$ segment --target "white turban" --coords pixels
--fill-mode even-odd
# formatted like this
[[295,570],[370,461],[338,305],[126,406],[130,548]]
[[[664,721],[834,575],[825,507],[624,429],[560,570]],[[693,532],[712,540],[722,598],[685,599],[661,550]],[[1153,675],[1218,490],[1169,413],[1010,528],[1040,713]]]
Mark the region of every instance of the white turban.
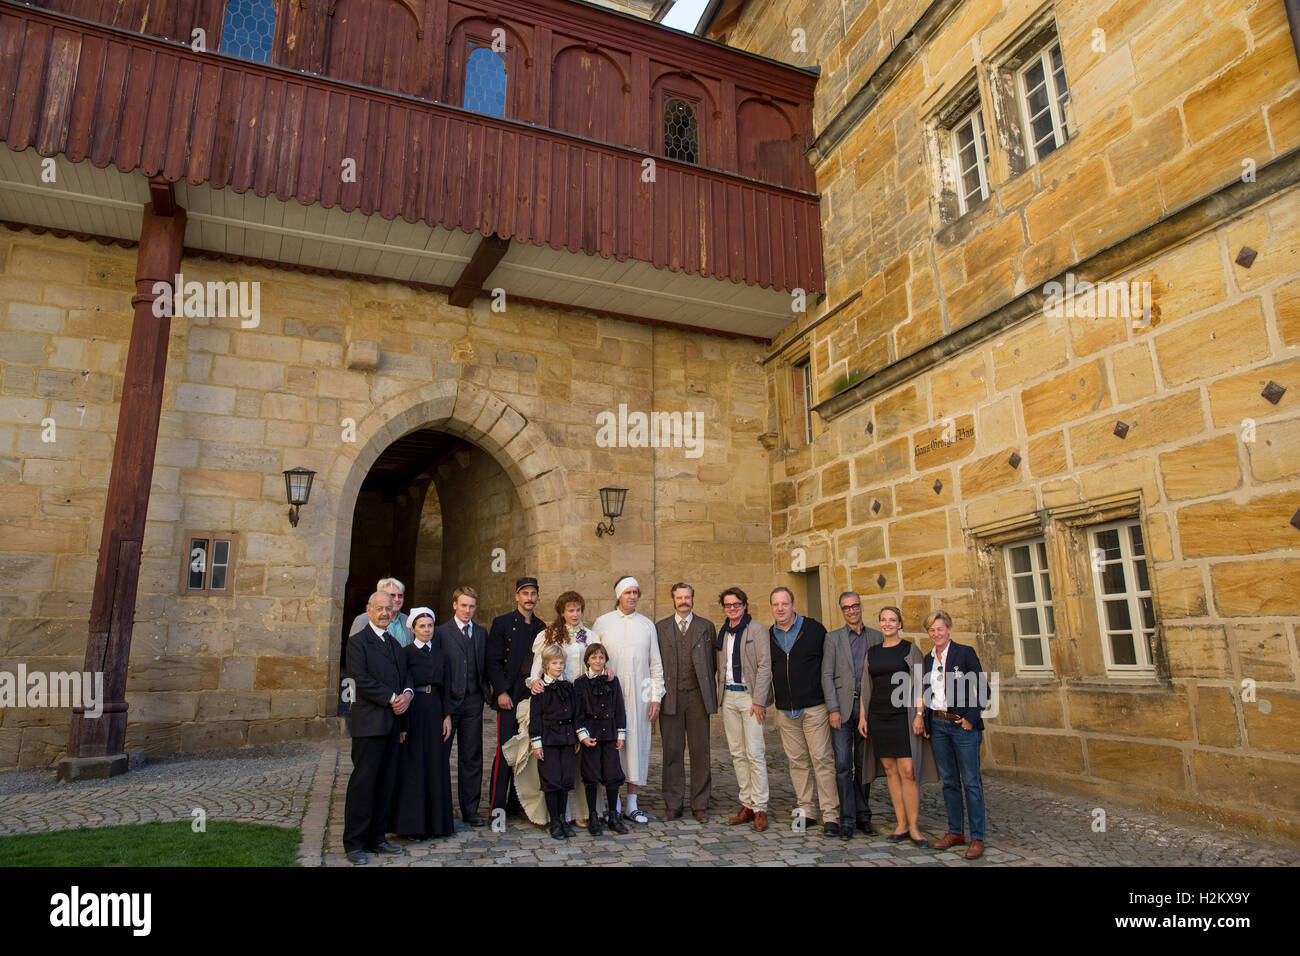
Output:
[[407,623],[409,627],[413,628],[417,618],[423,615],[428,615],[436,624],[436,616],[434,611],[430,608],[426,606],[421,606],[413,609],[409,614]]
[[630,588],[636,588],[640,590],[638,582],[634,577],[626,576],[619,580],[615,587],[615,595],[616,601],[620,598],[622,593]]

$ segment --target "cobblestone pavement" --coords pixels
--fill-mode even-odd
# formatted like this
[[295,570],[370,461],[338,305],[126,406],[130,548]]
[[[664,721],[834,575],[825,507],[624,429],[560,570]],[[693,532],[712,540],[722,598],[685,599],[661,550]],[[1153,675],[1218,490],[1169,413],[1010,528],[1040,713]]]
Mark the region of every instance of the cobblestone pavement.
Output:
[[153,761],[118,778],[55,783],[53,770],[17,770],[0,773],[0,836],[76,828],[195,819],[194,810],[201,809],[207,822],[219,820],[270,824],[285,827],[299,827],[321,757],[321,745],[286,744],[278,746],[180,756]]
[[[884,841],[893,823],[883,780],[873,785],[873,810],[880,835],[843,842],[824,838],[818,825],[798,834],[791,827],[792,790],[783,753],[774,731],[768,736],[772,826],[764,833],[724,824],[736,807],[736,782],[719,725],[712,742],[713,804],[709,824],[701,825],[688,815],[670,824],[662,821],[660,745],[653,746],[650,776],[641,804],[653,821],[625,836],[580,834],[564,844],[553,840],[542,829],[512,817],[507,833],[471,829],[458,822],[454,836],[408,845],[402,857],[374,857],[371,866],[497,865],[514,863],[560,865],[758,865],[943,866],[1054,865],[1115,866],[1300,865],[1300,846],[1265,842],[1234,831],[1172,819],[1118,804],[1107,808],[1107,832],[1092,832],[1093,809],[1098,801],[993,779],[984,780],[989,816],[988,848],[982,861],[968,862],[957,852],[940,853]],[[299,858],[304,865],[347,865],[341,845],[343,800],[350,766],[347,740],[301,744],[167,758],[112,780],[56,784],[51,770],[0,772],[0,835],[154,821],[191,820],[194,808],[202,808],[208,821],[231,820],[301,827],[303,835]],[[933,839],[943,834],[945,816],[939,786],[922,788],[922,830]],[[484,715],[485,761],[489,766],[495,743],[495,715]]]
[[[980,861],[966,861],[959,851],[942,852],[889,843],[884,836],[893,831],[893,815],[883,779],[872,785],[872,805],[876,837],[857,835],[849,842],[823,837],[821,827],[809,824],[804,833],[794,832],[791,815],[794,799],[785,756],[774,729],[767,734],[771,827],[760,834],[747,825],[730,827],[725,822],[739,806],[735,779],[720,722],[715,720],[711,744],[712,800],[709,823],[701,826],[689,813],[669,824],[662,820],[664,808],[659,792],[662,752],[658,741],[652,746],[648,788],[643,790],[640,805],[652,819],[646,827],[629,824],[630,835],[592,837],[582,828],[574,839],[561,843],[522,818],[509,818],[507,833],[466,827],[458,818],[453,836],[407,844],[404,856],[371,857],[371,866],[492,866],[515,863],[556,865],[669,866],[715,865],[768,866],[811,865],[860,866],[1027,866],[1060,865],[1109,866],[1299,865],[1300,847],[1244,838],[1239,832],[1189,824],[1118,805],[1107,808],[1106,833],[1092,832],[1094,800],[1062,795],[1042,788],[985,778],[989,828],[985,855]],[[346,745],[339,749],[328,825],[321,857],[323,864],[348,866],[341,843],[344,792],[351,765]],[[939,784],[922,787],[921,810],[922,831],[933,840],[942,836],[947,824]],[[485,716],[484,755],[488,769],[495,749],[495,714]],[[486,789],[481,814],[487,818]]]

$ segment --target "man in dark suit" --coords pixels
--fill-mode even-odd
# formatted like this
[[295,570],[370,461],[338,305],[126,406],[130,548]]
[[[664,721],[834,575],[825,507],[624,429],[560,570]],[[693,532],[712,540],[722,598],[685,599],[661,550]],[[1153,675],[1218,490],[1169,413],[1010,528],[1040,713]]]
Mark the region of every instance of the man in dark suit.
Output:
[[491,704],[498,712],[497,746],[490,783],[490,808],[493,813],[499,808],[515,812],[519,810],[517,797],[512,800],[513,771],[501,751],[501,745],[516,735],[518,726],[514,708],[517,702],[527,698],[531,694],[526,684],[531,672],[534,638],[545,629],[545,624],[532,613],[540,596],[537,578],[524,577],[517,580],[515,594],[516,610],[493,619],[486,641],[485,664],[490,686]]
[[924,658],[922,679],[923,721],[926,733],[932,740],[935,758],[943,784],[943,793],[948,819],[948,833],[933,846],[943,851],[965,843],[963,827],[963,793],[965,798],[965,814],[969,819],[971,841],[965,855],[966,859],[977,859],[983,854],[986,822],[979,752],[984,725],[981,712],[986,703],[982,671],[975,649],[950,640],[952,621],[946,612],[937,609],[925,619],[924,625],[935,646]]
[[715,629],[712,623],[693,614],[694,588],[688,584],[678,582],[670,588],[675,614],[656,622],[656,633],[663,665],[665,692],[659,717],[664,752],[663,789],[666,810],[665,819],[671,822],[682,815],[684,802],[686,746],[689,739],[691,776],[691,807],[696,818],[702,823],[707,822],[711,789],[709,716],[717,712]]
[[868,836],[873,833],[868,796],[873,768],[864,768],[866,741],[858,731],[861,688],[867,653],[870,648],[883,642],[883,632],[863,625],[861,597],[855,592],[849,591],[840,595],[839,604],[846,625],[828,633],[823,661],[823,684],[827,693],[841,821],[840,836],[846,841],[853,837],[855,826]]
[[485,652],[487,631],[472,621],[477,605],[477,594],[472,588],[461,586],[453,592],[453,618],[439,626],[435,632],[448,664],[449,686],[449,712],[452,723],[452,740],[458,740],[457,761],[457,791],[462,820],[471,827],[482,827],[486,823],[479,815],[483,765],[483,709],[486,692]]
[[367,604],[367,623],[349,638],[346,657],[347,675],[354,689],[351,714],[352,754],[353,769],[346,789],[343,842],[348,861],[360,865],[368,862],[367,852],[397,855],[405,851],[385,839],[396,787],[400,722],[397,718],[406,711],[415,693],[407,684],[406,665],[398,640],[386,631],[393,614],[393,599],[386,592],[376,591]]

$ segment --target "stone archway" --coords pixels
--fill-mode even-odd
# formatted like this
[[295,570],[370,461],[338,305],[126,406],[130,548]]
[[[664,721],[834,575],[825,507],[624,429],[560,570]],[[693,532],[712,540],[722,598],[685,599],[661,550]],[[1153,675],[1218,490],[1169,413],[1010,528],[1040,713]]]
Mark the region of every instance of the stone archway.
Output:
[[[415,430],[431,428],[462,438],[489,454],[509,476],[525,512],[526,535],[523,545],[530,570],[539,576],[560,572],[562,523],[570,493],[556,451],[540,428],[491,391],[460,380],[427,384],[395,396],[356,423],[356,442],[344,444],[331,463],[322,483],[320,505],[333,514],[333,595],[330,634],[337,634],[343,626],[342,592],[349,572],[353,514],[361,487],[373,464],[390,444]],[[337,641],[328,641],[332,681],[338,681]]]

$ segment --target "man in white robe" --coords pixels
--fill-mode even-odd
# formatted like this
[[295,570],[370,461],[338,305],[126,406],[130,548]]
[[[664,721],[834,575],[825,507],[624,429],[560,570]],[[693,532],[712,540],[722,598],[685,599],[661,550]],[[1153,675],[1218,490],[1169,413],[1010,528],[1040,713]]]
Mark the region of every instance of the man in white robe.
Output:
[[597,618],[592,628],[596,638],[608,651],[608,665],[621,684],[627,708],[627,736],[621,759],[628,785],[628,796],[623,816],[633,822],[645,824],[649,818],[637,807],[637,792],[646,783],[651,743],[651,724],[658,716],[661,700],[665,693],[662,660],[654,626],[648,617],[636,612],[641,592],[636,579],[629,576],[620,579],[615,588],[617,608]]

